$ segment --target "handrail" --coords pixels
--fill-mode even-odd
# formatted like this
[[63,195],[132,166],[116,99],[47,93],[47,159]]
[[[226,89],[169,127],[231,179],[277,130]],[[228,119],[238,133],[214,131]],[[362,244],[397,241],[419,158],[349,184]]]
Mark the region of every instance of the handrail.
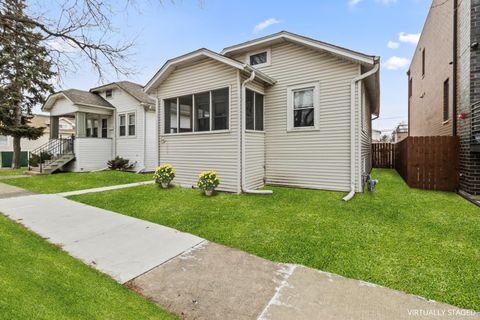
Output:
[[69,138],[63,138],[51,139],[46,143],[39,147],[31,151],[29,155],[29,170],[32,170],[32,163],[37,163],[39,168],[39,172],[43,172],[44,166],[49,164],[57,160],[66,154],[74,154],[74,137],[73,135]]

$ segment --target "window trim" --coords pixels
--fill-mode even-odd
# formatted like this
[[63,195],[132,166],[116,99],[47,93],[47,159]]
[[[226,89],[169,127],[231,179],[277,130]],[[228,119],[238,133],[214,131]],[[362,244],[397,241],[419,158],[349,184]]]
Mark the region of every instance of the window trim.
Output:
[[[220,85],[210,88],[212,89],[204,89],[196,90],[190,93],[184,94],[185,93],[180,93],[172,97],[160,98],[161,112],[161,127],[160,134],[164,136],[189,135],[204,134],[231,133],[231,129],[232,121],[231,117],[232,101],[232,85]],[[176,99],[183,96],[192,95],[192,116],[195,116],[196,112],[195,103],[195,94],[208,93],[209,93],[209,109],[210,115],[209,122],[210,126],[208,131],[197,131],[197,125],[195,119],[193,119],[193,132],[177,132],[180,130],[178,128],[176,133],[165,133],[165,100]],[[218,90],[228,88],[228,129],[218,130],[212,130],[212,123],[213,119],[212,114],[213,109],[212,102],[212,92]],[[177,113],[178,115],[179,109],[179,105],[177,99]],[[179,118],[177,115],[177,122],[179,122]]]
[[[117,136],[122,139],[129,138],[136,138],[137,134],[137,121],[138,115],[136,110],[131,110],[129,111],[125,111],[120,113],[119,112],[117,116],[118,122],[118,132]],[[134,113],[135,117],[135,135],[129,135],[129,124],[130,126],[129,119],[129,115]],[[120,135],[120,118],[121,116],[125,116],[125,135]]]
[[[254,129],[247,129],[245,126],[245,132],[258,132],[260,133],[265,132],[265,95],[264,93],[247,86],[245,88],[244,96],[246,100],[246,91],[247,89],[253,92],[254,93],[253,100],[253,119]],[[263,130],[257,130],[255,129],[256,125],[256,94],[260,94],[263,98],[263,120],[262,122]],[[245,112],[245,118],[246,116],[246,109],[242,112]],[[246,104],[245,107],[246,108]]]
[[[271,48],[265,48],[267,49],[263,49],[247,53],[245,62],[253,67],[257,68],[269,66],[271,65]],[[250,63],[250,57],[257,54],[264,53],[262,52],[266,52],[267,60],[265,63],[258,64],[252,65]]]
[[[287,132],[317,131],[320,130],[320,113],[319,115],[320,107],[320,81],[306,83],[295,85],[287,86]],[[314,125],[307,127],[294,127],[294,115],[293,117],[294,109],[294,103],[293,101],[294,97],[293,92],[301,90],[308,89],[313,87],[314,91],[313,93],[314,115]]]

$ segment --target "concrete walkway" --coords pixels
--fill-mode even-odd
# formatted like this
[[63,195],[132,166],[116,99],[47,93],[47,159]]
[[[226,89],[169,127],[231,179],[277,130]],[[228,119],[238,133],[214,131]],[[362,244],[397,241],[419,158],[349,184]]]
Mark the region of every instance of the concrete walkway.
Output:
[[67,197],[71,196],[84,194],[91,193],[107,191],[126,188],[139,186],[144,185],[153,184],[156,182],[153,180],[149,181],[139,182],[134,183],[118,185],[110,186],[95,188],[80,190],[60,193],[56,194],[63,197]]
[[0,199],[15,197],[30,195],[36,194],[32,192],[18,187],[9,185],[4,183],[0,183]]
[[185,319],[414,319],[480,319],[479,315],[444,304],[426,300],[416,296],[300,266],[273,262],[230,248],[206,241],[198,237],[145,221],[71,201],[58,195],[32,195],[0,200],[0,211],[55,244],[59,245],[67,252],[152,300],[161,306]]

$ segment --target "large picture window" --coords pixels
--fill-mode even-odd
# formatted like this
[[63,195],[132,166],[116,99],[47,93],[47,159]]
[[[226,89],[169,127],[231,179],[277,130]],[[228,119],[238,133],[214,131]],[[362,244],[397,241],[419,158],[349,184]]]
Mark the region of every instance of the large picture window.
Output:
[[292,131],[296,130],[313,129],[319,129],[319,83],[311,83],[309,84],[308,84],[287,87],[288,111],[287,120],[288,130]]
[[264,115],[263,117],[264,109],[264,97],[263,95],[248,89],[246,89],[246,111],[245,109],[246,117],[246,130],[252,130],[263,131],[264,127],[263,121]]
[[167,134],[172,133],[204,132],[218,130],[229,130],[229,88],[223,88],[221,89],[193,94],[164,100],[165,128],[164,132]]

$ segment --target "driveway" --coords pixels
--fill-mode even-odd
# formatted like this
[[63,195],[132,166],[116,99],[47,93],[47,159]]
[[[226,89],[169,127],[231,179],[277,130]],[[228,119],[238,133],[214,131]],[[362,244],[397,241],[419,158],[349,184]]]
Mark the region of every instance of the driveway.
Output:
[[247,253],[210,242],[198,237],[156,224],[68,200],[59,195],[30,195],[0,200],[0,211],[55,244],[61,246],[64,250],[183,318],[190,319],[393,319],[480,319],[472,312],[361,281],[349,279],[302,266],[272,262]]

